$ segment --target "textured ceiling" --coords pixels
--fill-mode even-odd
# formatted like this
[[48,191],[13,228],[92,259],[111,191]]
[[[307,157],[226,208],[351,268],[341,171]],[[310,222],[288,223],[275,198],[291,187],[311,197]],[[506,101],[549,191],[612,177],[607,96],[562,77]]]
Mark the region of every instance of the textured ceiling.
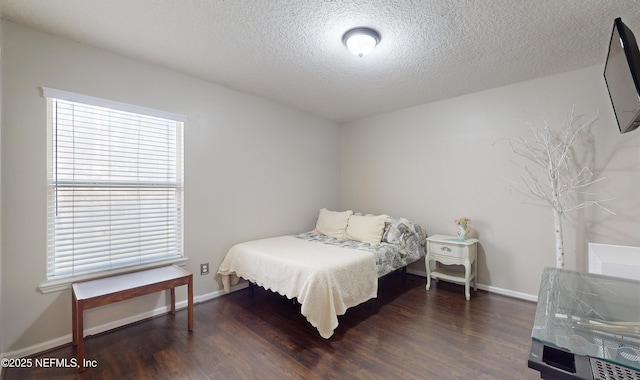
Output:
[[[640,39],[640,0],[405,0],[134,0],[0,0],[0,14],[3,18],[121,54],[168,67],[242,91],[270,99],[334,121],[340,122],[585,67],[604,63],[613,22],[616,17],[621,17]],[[372,53],[362,58],[350,54],[342,44],[341,37],[346,30],[357,26],[371,26],[380,32],[382,41]]]

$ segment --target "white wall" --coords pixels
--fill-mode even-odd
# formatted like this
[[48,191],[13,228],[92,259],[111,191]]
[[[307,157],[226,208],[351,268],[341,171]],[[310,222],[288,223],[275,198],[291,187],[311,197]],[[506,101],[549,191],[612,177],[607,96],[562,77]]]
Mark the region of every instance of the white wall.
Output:
[[[209,262],[214,273],[230,246],[244,240],[313,229],[319,207],[339,208],[339,125],[273,103],[160,67],[144,63],[37,31],[8,21],[3,21],[3,99],[1,160],[2,242],[2,319],[1,329],[4,340],[0,353],[23,354],[70,342],[71,323],[70,290],[42,295],[37,287],[46,280],[46,107],[37,87],[45,86],[188,115],[185,131],[185,252],[190,259],[186,267],[195,274],[195,297],[210,294],[221,289],[213,274],[199,276],[199,263]],[[156,294],[88,311],[85,315],[87,329],[147,312],[166,304],[167,295]],[[186,290],[178,289],[178,301],[185,300]]]
[[[565,224],[566,268],[586,270],[587,241],[640,246],[640,237],[637,233],[640,221],[640,131],[619,135],[602,74],[602,67],[598,66],[375,116],[342,125],[342,208],[407,217],[425,226],[428,234],[444,233],[455,234],[454,218],[465,216],[472,220],[471,226],[480,237],[479,282],[487,287],[533,297],[537,296],[540,276],[544,266],[555,266],[553,220],[550,208],[533,204],[521,194],[509,191],[509,180],[518,180],[521,170],[507,143],[499,141],[501,137],[527,136],[526,123],[548,112],[557,127],[575,104],[576,115],[591,116],[600,109],[600,115],[591,132],[592,149],[582,143],[581,151],[594,153],[592,168],[608,178],[600,189],[602,197],[615,196],[617,200],[606,203],[618,216],[612,216],[594,209],[570,215]],[[424,270],[423,264],[413,268]]]

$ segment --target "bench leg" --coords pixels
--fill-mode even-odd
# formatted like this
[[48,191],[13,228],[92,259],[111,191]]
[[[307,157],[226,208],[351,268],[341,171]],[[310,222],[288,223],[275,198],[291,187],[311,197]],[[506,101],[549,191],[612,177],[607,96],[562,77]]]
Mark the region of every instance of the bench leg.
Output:
[[76,328],[77,346],[77,350],[78,372],[84,372],[84,344],[83,321],[83,317],[84,303],[82,300],[75,303],[77,313],[76,314]]
[[77,345],[77,301],[75,293],[72,288],[72,344],[73,346]]
[[194,317],[193,308],[193,275],[190,275],[189,278],[188,285],[187,283],[188,289],[188,330],[191,331],[193,330],[193,321]]
[[175,287],[174,287],[170,289],[171,301],[171,314],[174,315],[175,315],[176,310],[175,309]]

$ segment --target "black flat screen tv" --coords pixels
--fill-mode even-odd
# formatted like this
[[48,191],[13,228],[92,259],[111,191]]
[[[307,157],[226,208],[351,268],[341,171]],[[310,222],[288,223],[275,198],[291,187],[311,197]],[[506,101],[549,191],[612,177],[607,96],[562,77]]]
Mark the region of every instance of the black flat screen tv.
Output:
[[605,80],[620,132],[624,133],[632,131],[640,126],[640,51],[632,31],[622,22],[621,18],[615,18],[609,46],[608,56],[605,64],[604,75]]

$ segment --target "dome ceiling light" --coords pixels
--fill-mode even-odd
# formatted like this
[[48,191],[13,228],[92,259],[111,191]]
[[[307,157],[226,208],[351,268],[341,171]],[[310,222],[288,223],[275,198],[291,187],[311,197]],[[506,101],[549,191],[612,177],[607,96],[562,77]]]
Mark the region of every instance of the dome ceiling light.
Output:
[[376,31],[370,28],[364,27],[358,27],[349,30],[344,34],[342,40],[344,44],[352,53],[361,57],[371,52],[380,41],[380,34]]

